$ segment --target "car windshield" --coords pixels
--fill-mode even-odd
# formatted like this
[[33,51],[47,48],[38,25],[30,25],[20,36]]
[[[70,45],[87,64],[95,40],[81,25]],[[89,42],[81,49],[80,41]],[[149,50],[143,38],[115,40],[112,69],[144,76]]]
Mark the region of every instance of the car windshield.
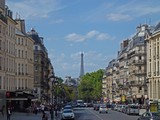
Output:
[[64,107],[64,109],[72,109],[72,107],[71,106],[68,106]]
[[130,106],[130,108],[134,109],[138,109],[138,106]]
[[101,108],[107,108],[105,106],[101,106]]
[[72,110],[64,110],[63,113],[72,113]]

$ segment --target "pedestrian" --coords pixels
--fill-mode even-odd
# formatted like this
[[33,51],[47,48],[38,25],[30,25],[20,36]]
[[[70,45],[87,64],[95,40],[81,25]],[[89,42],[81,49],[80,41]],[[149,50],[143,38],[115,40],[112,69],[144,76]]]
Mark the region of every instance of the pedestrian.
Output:
[[42,119],[43,120],[48,120],[48,117],[45,112],[43,112]]
[[11,109],[9,108],[7,108],[7,120],[10,120],[11,114]]
[[2,116],[4,116],[4,112],[5,106],[3,105],[1,110]]

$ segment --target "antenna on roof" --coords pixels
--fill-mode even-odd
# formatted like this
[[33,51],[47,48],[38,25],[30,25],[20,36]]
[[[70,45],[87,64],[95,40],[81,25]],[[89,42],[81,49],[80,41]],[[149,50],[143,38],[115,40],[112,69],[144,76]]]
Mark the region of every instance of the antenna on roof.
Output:
[[16,11],[16,18],[17,20],[18,13]]
[[149,23],[147,24],[151,25],[151,18],[149,18]]

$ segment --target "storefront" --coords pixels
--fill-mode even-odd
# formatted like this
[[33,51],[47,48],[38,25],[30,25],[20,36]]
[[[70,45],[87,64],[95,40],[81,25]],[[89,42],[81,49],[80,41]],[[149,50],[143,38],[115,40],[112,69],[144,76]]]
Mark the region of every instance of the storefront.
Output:
[[7,91],[6,94],[6,106],[12,108],[14,112],[15,111],[23,112],[27,110],[25,109],[32,105],[32,102],[36,100],[37,100],[34,96],[34,95],[27,93],[26,93],[22,91],[21,92],[19,91],[13,92]]

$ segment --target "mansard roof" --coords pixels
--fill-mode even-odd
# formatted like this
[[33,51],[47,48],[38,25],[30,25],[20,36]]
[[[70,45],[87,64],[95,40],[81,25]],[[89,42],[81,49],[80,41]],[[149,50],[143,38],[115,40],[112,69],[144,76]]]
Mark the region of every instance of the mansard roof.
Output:
[[42,43],[39,36],[37,32],[32,28],[30,32],[27,32],[28,36],[32,38],[35,42],[37,44],[42,44]]
[[15,28],[17,29],[15,29],[16,35],[25,36],[26,36],[26,35],[22,33],[19,29]]
[[160,21],[155,27],[154,32],[153,30],[153,34],[159,32],[160,30]]

